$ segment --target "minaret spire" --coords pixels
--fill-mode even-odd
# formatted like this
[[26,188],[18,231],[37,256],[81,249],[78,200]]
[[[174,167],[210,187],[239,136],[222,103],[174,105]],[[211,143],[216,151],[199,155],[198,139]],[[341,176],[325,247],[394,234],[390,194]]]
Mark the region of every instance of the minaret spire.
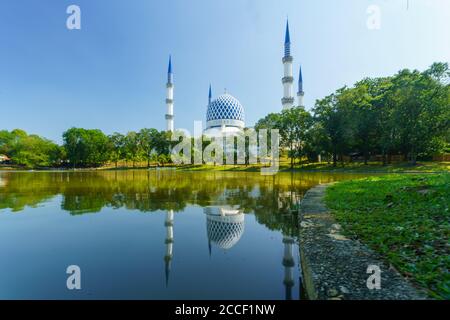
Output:
[[289,22],[288,19],[286,24],[285,39],[285,44],[284,42],[285,48],[285,54],[284,56],[286,57],[290,56],[290,43],[291,45],[290,38],[289,26]]
[[168,83],[172,83],[173,79],[172,65],[171,54],[169,57],[168,74]]
[[303,101],[304,93],[303,88],[302,69],[300,65],[299,75],[298,86],[297,98],[298,96],[298,106],[300,107],[304,107]]
[[284,68],[284,76],[282,79],[283,86],[283,90],[284,94],[283,95],[282,102],[283,110],[289,109],[294,106],[294,97],[293,80],[294,82],[293,73],[293,58],[291,55],[291,44],[290,39],[289,24],[288,19],[286,23],[286,28],[284,46],[284,55],[282,60]]
[[297,88],[299,88],[299,92],[303,91],[303,86],[302,73],[302,69],[300,65],[299,72],[299,78],[298,83],[299,87]]
[[166,97],[166,108],[167,110],[165,118],[167,123],[166,130],[172,132],[174,131],[174,97],[174,91],[173,76],[172,63],[171,54],[169,57],[168,72],[166,88],[167,88]]

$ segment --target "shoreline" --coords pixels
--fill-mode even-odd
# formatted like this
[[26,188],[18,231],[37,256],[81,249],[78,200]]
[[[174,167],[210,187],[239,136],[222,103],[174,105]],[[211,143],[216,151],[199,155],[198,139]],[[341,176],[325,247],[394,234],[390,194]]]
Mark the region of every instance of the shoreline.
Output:
[[[417,288],[403,277],[378,254],[359,241],[352,240],[343,235],[342,227],[335,219],[326,205],[324,199],[326,189],[332,184],[321,184],[308,191],[300,204],[299,225],[299,245],[302,274],[304,285],[309,299],[316,300],[342,300],[346,299],[355,300],[386,300],[427,299],[426,295],[421,288]],[[367,269],[371,266],[377,266],[381,272],[380,289],[369,289],[367,283],[369,276]]]
[[430,175],[425,174],[403,175],[386,175],[370,176],[360,179],[353,179],[339,182],[327,188],[324,204],[328,209],[335,221],[341,225],[343,233],[346,237],[357,240],[380,255],[385,261],[395,267],[401,274],[413,284],[425,289],[430,297],[438,299],[444,299],[449,297],[445,275],[448,270],[446,241],[448,237],[448,228],[445,223],[449,218],[448,206],[450,173]]
[[[280,166],[278,173],[317,173],[340,174],[344,173],[365,174],[441,174],[450,173],[450,162],[430,162],[426,163],[419,163],[414,166],[403,163],[385,166],[379,165],[368,165],[368,167],[357,166],[350,164],[344,167],[339,166],[335,167],[324,165],[316,169],[308,168],[308,164],[304,167],[295,167],[292,169],[286,165]],[[219,166],[207,165],[200,165],[174,166],[170,165],[164,166],[136,167],[122,167],[76,168],[38,168],[28,169],[5,165],[0,167],[0,172],[86,172],[109,171],[117,171],[150,170],[174,170],[182,172],[252,172],[256,173],[260,172],[263,166],[223,165]]]

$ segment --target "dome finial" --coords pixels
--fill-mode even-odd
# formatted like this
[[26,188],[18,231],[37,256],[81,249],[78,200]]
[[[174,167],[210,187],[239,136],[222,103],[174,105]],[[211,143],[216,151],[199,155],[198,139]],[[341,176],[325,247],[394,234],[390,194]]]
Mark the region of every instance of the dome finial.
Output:
[[209,87],[208,102],[208,107],[211,103],[212,97],[212,88],[210,83]]

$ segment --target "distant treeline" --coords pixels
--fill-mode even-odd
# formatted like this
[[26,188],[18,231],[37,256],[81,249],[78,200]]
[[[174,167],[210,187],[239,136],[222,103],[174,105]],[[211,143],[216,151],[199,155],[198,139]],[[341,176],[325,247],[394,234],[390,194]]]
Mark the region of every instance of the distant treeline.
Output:
[[418,158],[429,159],[434,155],[449,152],[450,132],[450,71],[447,63],[436,63],[423,72],[403,70],[391,77],[367,78],[358,82],[352,87],[343,87],[332,94],[316,102],[311,113],[300,107],[274,114],[270,114],[257,123],[256,128],[276,128],[280,130],[282,144],[288,149],[293,162],[295,158],[316,161],[319,155],[333,161],[335,166],[338,160],[361,158],[367,163],[370,157],[378,156],[385,165],[393,155],[400,155],[414,164]]
[[[279,129],[281,146],[291,159],[291,165],[294,165],[295,159],[312,162],[317,161],[319,156],[336,164],[345,159],[360,158],[367,162],[371,157],[380,156],[384,164],[388,163],[392,155],[402,155],[404,159],[415,163],[417,159],[427,159],[434,155],[449,152],[450,132],[450,71],[447,63],[436,63],[423,72],[405,69],[393,76],[380,78],[367,78],[357,83],[352,87],[343,87],[332,94],[316,102],[311,112],[299,107],[277,113],[270,114],[257,122],[255,129]],[[107,136],[100,130],[90,130],[79,128],[72,128],[63,133],[63,145],[61,146],[36,135],[29,135],[22,130],[0,131],[0,154],[6,155],[12,164],[30,168],[41,167],[98,167],[110,163],[117,164],[124,161],[135,166],[136,162],[156,163],[160,165],[170,162],[170,152],[175,142],[171,142],[171,133],[152,129],[143,129],[138,132],[130,132],[126,134],[115,133]]]
[[134,166],[139,161],[147,161],[148,165],[153,162],[164,164],[170,161],[170,150],[171,146],[170,133],[162,132],[155,129],[143,129],[138,132],[130,132],[125,135],[117,133],[107,136],[101,130],[93,129],[72,128],[63,133],[63,145],[59,146],[51,141],[36,135],[28,135],[25,131],[18,129],[11,131],[0,131],[0,154],[5,154],[11,159],[11,163],[29,168],[42,167],[98,167],[110,162],[117,164],[120,161],[125,161]]

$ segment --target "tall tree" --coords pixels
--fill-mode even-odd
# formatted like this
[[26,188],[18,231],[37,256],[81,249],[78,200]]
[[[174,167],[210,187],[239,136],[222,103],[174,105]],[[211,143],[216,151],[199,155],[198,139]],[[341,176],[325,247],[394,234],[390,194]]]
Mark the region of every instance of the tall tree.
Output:
[[110,158],[110,146],[108,138],[103,132],[97,129],[89,130],[78,128],[72,128],[63,133],[64,147],[66,151],[68,159],[73,167],[81,166],[84,167],[97,167],[106,163]]
[[118,162],[123,159],[125,152],[124,147],[125,149],[125,139],[124,135],[121,134],[116,132],[117,133],[114,133],[108,137],[110,145],[111,145],[111,159],[115,164],[116,169],[118,166]]
[[448,64],[438,63],[432,65],[429,69],[424,72],[405,70],[400,71],[392,80],[392,89],[389,94],[390,102],[395,106],[392,115],[396,130],[399,136],[399,149],[404,154],[405,158],[409,158],[412,164],[416,164],[417,156],[422,154],[435,152],[444,145],[444,140],[449,127],[449,123],[450,115],[449,110],[450,100],[448,80],[449,74]]
[[304,155],[303,150],[308,130],[310,129],[312,122],[312,118],[309,112],[305,111],[303,107],[296,107],[282,111],[277,127],[279,130],[281,138],[281,145],[289,149],[288,153],[291,160],[291,170],[294,165],[294,160],[296,157],[300,159]]
[[340,89],[334,94],[332,94],[320,100],[317,100],[313,110],[315,114],[316,121],[318,121],[323,129],[328,141],[324,146],[324,148],[330,148],[326,151],[332,154],[333,162],[333,166],[337,166],[337,159],[339,155],[343,162],[343,156],[349,145],[349,127],[347,126],[348,120],[348,115],[339,103],[339,97],[346,89],[345,87]]
[[137,132],[131,131],[126,134],[125,139],[125,157],[128,161],[132,161],[133,167],[133,169],[136,165],[136,162],[140,160],[142,155],[142,151],[141,144],[139,140],[139,136]]

